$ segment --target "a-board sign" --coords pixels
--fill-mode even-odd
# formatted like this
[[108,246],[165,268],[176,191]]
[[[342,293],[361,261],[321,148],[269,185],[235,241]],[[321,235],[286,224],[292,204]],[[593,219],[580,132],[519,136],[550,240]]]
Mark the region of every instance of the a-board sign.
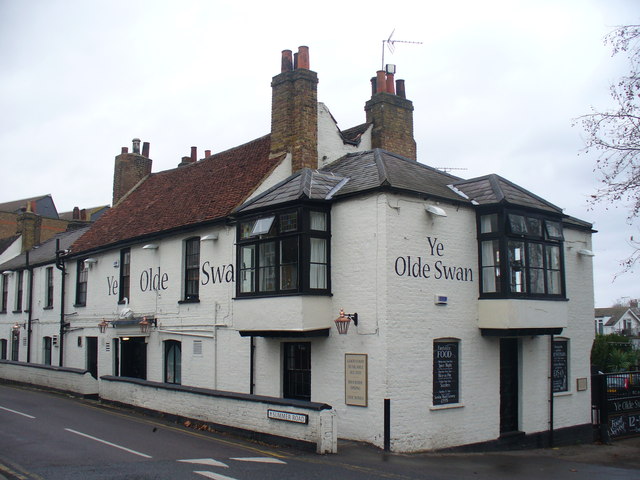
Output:
[[640,412],[633,413],[624,413],[620,415],[610,416],[608,420],[608,430],[610,439],[627,437],[640,435]]
[[267,409],[267,417],[271,419],[304,424],[308,424],[308,415],[291,412],[277,410]]
[[356,406],[367,407],[368,403],[368,367],[366,354],[345,354],[345,404]]
[[459,403],[459,343],[456,341],[439,341],[434,342],[433,361],[433,405],[444,405],[454,403]]

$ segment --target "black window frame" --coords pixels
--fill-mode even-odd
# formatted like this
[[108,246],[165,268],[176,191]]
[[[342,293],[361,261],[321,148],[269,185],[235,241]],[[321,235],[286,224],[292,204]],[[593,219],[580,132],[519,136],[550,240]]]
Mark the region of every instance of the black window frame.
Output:
[[126,299],[130,302],[130,284],[131,274],[130,270],[131,258],[131,248],[125,248],[120,251],[119,287],[118,302],[120,304],[124,304]]
[[8,295],[9,281],[8,274],[1,274],[2,278],[2,294],[0,306],[0,313],[7,313],[8,305]]
[[[566,300],[563,226],[561,217],[548,214],[520,209],[498,208],[477,210],[478,259],[480,276],[479,289],[480,298],[505,298]],[[482,232],[482,218],[489,215],[497,215],[491,225],[495,230]],[[495,286],[495,291],[485,291],[485,283]],[[489,282],[485,277],[490,271],[494,274]],[[553,293],[553,284],[557,284],[559,292]],[[490,263],[484,263],[488,258],[488,253],[492,253]],[[534,256],[533,251],[542,252],[539,257]],[[541,259],[542,264],[535,263],[534,258]],[[554,236],[549,233],[557,227]],[[488,246],[487,251],[483,252],[484,245]]]
[[53,267],[47,267],[45,270],[45,283],[46,281],[45,290],[45,305],[44,309],[52,309],[54,305],[54,286]]
[[14,313],[18,313],[23,311],[24,291],[24,270],[17,271],[16,288],[16,292],[14,309]]
[[88,281],[88,266],[86,263],[86,259],[78,259],[76,267],[76,281],[75,300],[74,307],[82,307],[86,306],[87,301]]
[[[330,209],[325,205],[310,204],[272,210],[263,213],[238,219],[237,223],[236,244],[237,248],[236,263],[237,280],[236,285],[236,298],[293,295],[330,295],[331,238]],[[322,213],[324,217],[324,230],[312,229],[312,212]],[[292,252],[294,243],[297,247],[297,259],[285,258],[286,252]],[[319,256],[324,255],[324,261],[320,258],[312,258],[315,252],[322,250],[322,244],[325,250]],[[294,269],[296,273],[296,283],[284,281],[292,276]],[[311,280],[312,271],[319,274],[317,283]],[[257,227],[266,225],[270,227],[268,233]],[[244,291],[244,287],[250,284],[251,290]],[[244,264],[243,259],[250,260],[250,265]],[[262,233],[252,235],[255,230]],[[324,270],[324,279],[320,274]],[[266,283],[267,274],[270,282]],[[297,220],[293,221],[293,213]],[[256,225],[252,230],[251,225]],[[316,246],[315,251],[312,242]],[[268,220],[273,217],[273,221]]]
[[182,369],[182,343],[177,340],[170,339],[164,341],[164,383],[181,384],[182,376],[181,377]]
[[188,238],[184,240],[183,267],[183,299],[180,301],[184,303],[195,302],[199,302],[199,289],[200,279],[199,275],[200,269],[200,236]]

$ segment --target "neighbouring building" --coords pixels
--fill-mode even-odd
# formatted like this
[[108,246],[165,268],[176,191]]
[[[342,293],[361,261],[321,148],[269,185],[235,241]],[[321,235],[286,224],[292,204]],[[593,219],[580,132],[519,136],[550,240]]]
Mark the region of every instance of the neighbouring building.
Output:
[[[63,324],[64,366],[93,369],[97,376],[122,376],[160,383],[327,404],[335,411],[339,436],[405,452],[525,439],[543,444],[553,431],[557,438],[591,439],[591,413],[589,352],[594,338],[592,260],[582,252],[591,249],[592,225],[564,214],[562,209],[496,174],[466,180],[420,163],[413,135],[413,104],[406,98],[404,82],[381,70],[372,80],[371,98],[365,103],[366,122],[341,132],[326,106],[317,101],[317,76],[309,66],[308,48],[302,46],[296,55],[283,51],[281,73],[272,78],[272,133],[229,150],[198,159],[196,148],[174,169],[152,174],[148,146],[135,139],[132,154],[126,148],[115,158],[113,207],[71,244],[70,251],[58,260],[67,270],[65,308],[47,330],[33,331],[32,345],[41,344]],[[7,307],[0,319],[0,338],[11,343],[16,315],[13,311],[21,284],[15,266],[0,265],[13,273],[2,277]],[[37,305],[48,291],[41,283],[32,290]],[[26,360],[26,351],[6,348],[15,359]]]
[[600,308],[595,308],[595,334],[610,334],[614,333],[629,336],[638,336],[640,331],[640,310],[637,305],[637,300],[633,300],[629,306],[624,306]]

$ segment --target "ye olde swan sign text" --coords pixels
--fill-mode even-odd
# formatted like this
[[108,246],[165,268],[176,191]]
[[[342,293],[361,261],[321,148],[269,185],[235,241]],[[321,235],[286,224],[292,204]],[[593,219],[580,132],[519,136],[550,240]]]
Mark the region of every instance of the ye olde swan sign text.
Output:
[[436,238],[427,237],[429,257],[425,258],[420,257],[404,256],[400,256],[396,258],[394,267],[395,273],[399,276],[440,280],[449,280],[467,282],[473,282],[473,270],[469,267],[457,266],[445,264],[440,257],[444,257],[445,245]]

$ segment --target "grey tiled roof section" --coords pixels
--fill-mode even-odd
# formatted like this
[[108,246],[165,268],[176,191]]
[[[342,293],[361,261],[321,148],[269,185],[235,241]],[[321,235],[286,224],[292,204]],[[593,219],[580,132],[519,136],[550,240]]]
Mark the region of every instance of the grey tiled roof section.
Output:
[[[60,239],[60,247],[62,250],[70,248],[74,241],[78,239],[81,235],[87,231],[89,226],[65,232],[59,234],[29,251],[29,262],[31,266],[53,263],[55,261],[56,239]],[[21,254],[9,260],[0,266],[0,271],[22,269],[26,267],[26,252]]]
[[348,183],[337,192],[336,197],[351,194],[384,186],[392,188],[460,202],[467,203],[467,200],[453,192],[448,185],[461,179],[431,167],[381,149],[376,149],[369,151],[350,154],[325,167],[322,169],[350,179]]
[[289,177],[255,198],[245,203],[236,210],[238,212],[244,212],[277,205],[301,199],[320,200],[328,200],[336,188],[347,179],[340,176],[330,173],[323,172],[306,168]]
[[560,214],[562,213],[562,209],[521,187],[510,182],[499,175],[493,174],[468,180],[462,180],[457,182],[453,182],[452,186],[462,192],[471,200],[476,202],[480,205],[489,205],[504,202],[515,205],[538,209]]

